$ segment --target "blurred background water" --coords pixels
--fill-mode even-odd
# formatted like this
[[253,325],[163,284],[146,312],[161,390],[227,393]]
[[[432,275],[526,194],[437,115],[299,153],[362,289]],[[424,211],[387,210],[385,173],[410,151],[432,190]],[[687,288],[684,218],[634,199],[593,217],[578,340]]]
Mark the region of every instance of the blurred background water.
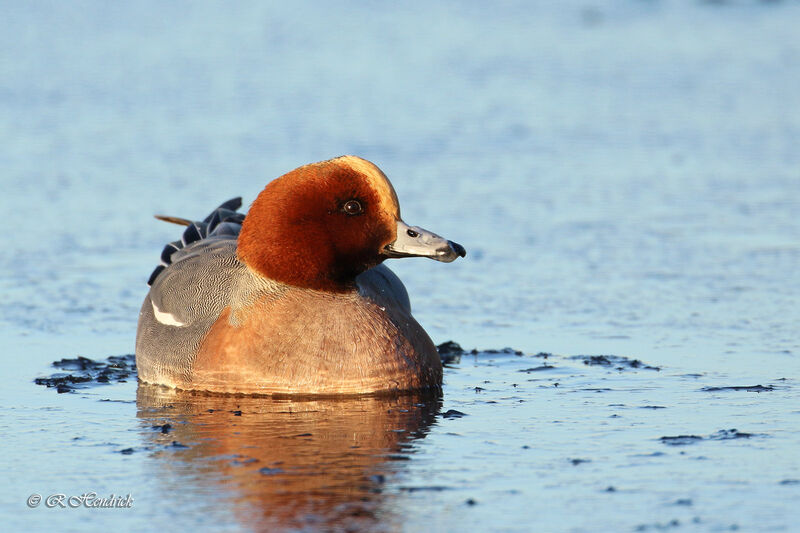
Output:
[[[7,221],[0,264],[0,429],[4,439],[0,519],[14,530],[147,530],[174,522],[200,529],[402,529],[542,531],[800,530],[800,414],[796,380],[800,366],[800,2],[619,0],[611,2],[456,2],[387,4],[375,2],[1,2],[0,14],[0,205]],[[267,182],[298,165],[350,153],[372,160],[388,174],[398,192],[404,219],[465,244],[469,257],[450,266],[416,259],[390,263],[409,288],[416,316],[437,343],[453,338],[466,348],[517,348],[527,355],[480,353],[447,368],[443,402],[283,407],[258,401],[161,397],[125,382],[89,392],[61,395],[31,383],[57,359],[79,355],[96,358],[131,353],[145,282],[164,243],[177,237],[174,228],[152,219],[155,212],[195,218],[235,194],[250,202]],[[132,493],[133,510],[28,509],[28,494]],[[283,475],[294,470],[263,454],[294,430],[315,443],[298,447],[293,458],[335,454],[327,466],[298,460],[296,471],[329,472],[318,487],[299,484]],[[599,369],[562,356],[545,374],[524,371],[541,365],[540,350],[565,355],[610,353],[643,359],[662,371]],[[354,461],[337,447],[360,432],[365,460]],[[673,447],[658,439],[685,434],[703,436],[700,444]],[[768,392],[701,390],[710,386],[774,385]],[[752,438],[715,438],[731,427],[752,433]],[[200,419],[209,409],[229,414],[221,423]],[[180,429],[163,438],[151,427],[166,423]],[[274,413],[311,412],[288,421]]]

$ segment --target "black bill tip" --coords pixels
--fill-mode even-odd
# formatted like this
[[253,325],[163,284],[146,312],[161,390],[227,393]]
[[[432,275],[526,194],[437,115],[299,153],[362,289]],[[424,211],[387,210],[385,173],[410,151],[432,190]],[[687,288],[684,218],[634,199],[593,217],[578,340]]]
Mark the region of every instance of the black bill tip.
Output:
[[446,241],[459,257],[464,257],[466,256],[466,252],[465,248],[461,245],[452,241]]

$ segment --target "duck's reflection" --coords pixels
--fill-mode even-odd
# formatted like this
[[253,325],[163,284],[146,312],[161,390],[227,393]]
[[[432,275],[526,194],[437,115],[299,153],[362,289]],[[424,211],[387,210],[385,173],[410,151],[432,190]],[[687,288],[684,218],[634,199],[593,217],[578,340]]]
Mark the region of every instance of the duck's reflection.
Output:
[[159,478],[167,493],[178,486],[185,493],[192,490],[201,499],[212,494],[215,504],[225,501],[239,523],[247,529],[269,531],[309,527],[313,529],[398,529],[402,522],[387,503],[389,496],[381,490],[385,480],[396,475],[414,448],[412,442],[425,436],[441,405],[438,397],[412,395],[393,397],[299,400],[199,395],[140,383],[137,394],[138,415],[142,420],[148,448],[152,449]]

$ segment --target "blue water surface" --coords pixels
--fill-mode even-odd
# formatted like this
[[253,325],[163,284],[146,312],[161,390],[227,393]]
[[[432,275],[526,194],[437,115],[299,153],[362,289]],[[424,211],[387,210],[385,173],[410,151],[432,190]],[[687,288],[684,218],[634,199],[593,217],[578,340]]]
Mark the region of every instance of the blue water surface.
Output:
[[[795,1],[423,2],[87,2],[0,2],[0,207],[6,221],[0,262],[0,432],[3,451],[0,518],[4,531],[148,531],[169,526],[200,531],[800,531],[800,31],[800,3]],[[62,394],[32,382],[55,371],[50,362],[79,355],[96,359],[132,353],[138,310],[163,243],[177,238],[176,228],[151,218],[156,213],[197,218],[231,196],[242,195],[247,205],[268,181],[302,164],[343,154],[357,154],[378,163],[396,187],[404,219],[464,244],[470,255],[450,265],[418,259],[390,263],[409,289],[415,315],[437,343],[453,339],[469,351],[447,365],[443,397],[299,402],[203,397],[138,386],[134,379]],[[93,492],[133,497],[131,509],[28,507],[28,496]],[[605,354],[628,359],[586,359],[573,356]],[[659,370],[630,365],[635,358]]]

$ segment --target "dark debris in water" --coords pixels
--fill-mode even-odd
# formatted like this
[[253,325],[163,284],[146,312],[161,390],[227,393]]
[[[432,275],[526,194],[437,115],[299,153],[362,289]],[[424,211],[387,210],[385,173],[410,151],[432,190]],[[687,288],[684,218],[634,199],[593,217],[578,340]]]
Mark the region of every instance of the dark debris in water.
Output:
[[[573,355],[567,359],[583,361],[584,365],[612,368],[619,371],[630,370],[648,370],[661,371],[660,367],[645,363],[638,359],[634,359],[622,356],[610,355]],[[511,348],[477,350],[479,349],[466,350],[453,340],[438,345],[437,349],[444,366],[460,363],[462,355],[471,355],[484,354],[493,355],[506,354],[520,357],[525,355],[522,351]],[[522,369],[518,371],[528,373],[550,370],[557,367],[553,365],[545,363],[538,366]],[[552,353],[540,352],[532,356],[546,360],[553,357]]]
[[711,440],[726,440],[746,438],[750,438],[756,436],[756,434],[741,432],[736,429],[731,429],[727,430],[723,429],[716,432],[707,437]]
[[[501,354],[506,354],[518,356],[524,355],[522,351],[508,347],[501,349],[490,349],[480,350],[476,349],[468,350],[463,349],[459,344],[451,340],[438,345],[437,350],[439,353],[442,364],[446,365],[451,364],[456,364],[460,362],[461,356],[466,355],[475,355],[481,353],[494,355]],[[548,357],[550,354],[541,353],[536,355],[538,357]]]
[[556,368],[555,366],[546,364],[544,365],[540,365],[540,366],[523,369],[518,370],[518,372],[526,372],[526,373],[542,371],[549,370]]
[[413,493],[416,492],[424,492],[428,491],[433,492],[439,492],[447,490],[450,490],[450,487],[442,486],[403,486],[398,489],[403,492]]
[[742,386],[733,386],[711,387],[705,387],[700,390],[707,392],[719,392],[734,391],[755,392],[757,393],[774,391],[775,387],[771,385],[764,386],[760,385]]
[[63,370],[48,377],[41,377],[34,380],[36,384],[56,389],[58,393],[72,392],[78,389],[85,389],[96,385],[123,382],[135,375],[136,370],[135,363],[135,358],[133,354],[118,356],[111,356],[101,362],[80,356],[73,359],[63,359],[51,363],[53,367]]
[[636,532],[655,531],[664,531],[680,527],[680,520],[674,519],[670,521],[665,523],[643,524],[636,526],[635,530]]
[[459,344],[453,341],[447,341],[437,346],[437,350],[439,353],[441,361],[443,365],[454,364],[460,363],[461,356],[467,353]]
[[[520,356],[524,354],[522,353],[524,352],[508,347],[502,349],[496,350],[498,349],[492,349],[482,350],[483,353],[494,354],[508,354]],[[474,351],[470,353],[478,353],[477,350],[472,350]]]
[[442,418],[448,419],[461,418],[467,415],[465,413],[452,409],[442,414]]
[[631,359],[622,356],[608,355],[577,355],[570,358],[578,360],[582,360],[585,365],[594,366],[613,367],[620,371],[628,369],[640,369],[660,371],[660,367],[649,365],[638,359]]
[[451,340],[452,341],[447,341],[437,346],[437,349],[440,355],[443,356],[451,354],[457,354],[459,355],[467,353],[459,344]]
[[662,443],[673,446],[680,446],[692,444],[703,440],[703,437],[695,435],[680,435],[676,436],[663,436],[659,439]]
[[695,435],[661,436],[660,440],[662,443],[673,446],[681,446],[693,444],[705,440],[722,440],[745,439],[761,435],[739,431],[736,429],[723,429],[711,434],[706,437]]

